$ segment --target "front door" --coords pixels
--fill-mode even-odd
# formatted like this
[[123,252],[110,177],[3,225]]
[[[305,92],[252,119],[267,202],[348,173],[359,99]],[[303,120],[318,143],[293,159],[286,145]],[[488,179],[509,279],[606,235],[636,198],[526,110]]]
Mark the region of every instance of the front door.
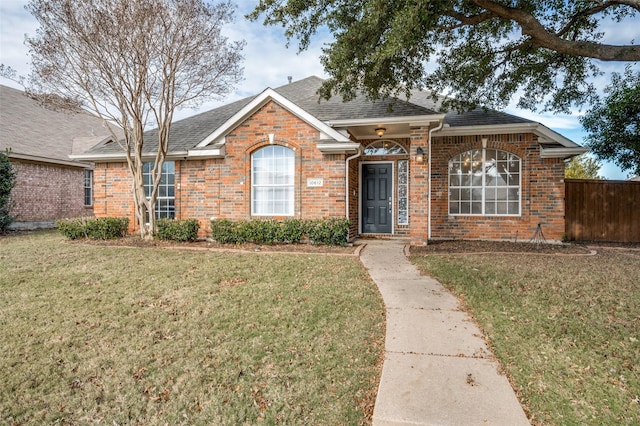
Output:
[[392,163],[364,163],[362,166],[362,233],[392,233]]

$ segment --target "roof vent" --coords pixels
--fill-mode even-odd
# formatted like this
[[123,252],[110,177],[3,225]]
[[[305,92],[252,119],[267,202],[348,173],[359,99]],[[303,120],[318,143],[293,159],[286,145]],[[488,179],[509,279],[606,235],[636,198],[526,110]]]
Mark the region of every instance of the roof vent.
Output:
[[288,83],[291,84],[292,82],[292,76],[288,76],[287,79],[288,79]]

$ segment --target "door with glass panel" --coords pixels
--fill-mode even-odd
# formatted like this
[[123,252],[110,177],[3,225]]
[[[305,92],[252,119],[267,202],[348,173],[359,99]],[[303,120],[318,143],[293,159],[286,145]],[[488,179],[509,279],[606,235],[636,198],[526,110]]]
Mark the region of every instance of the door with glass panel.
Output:
[[392,187],[393,183],[391,163],[363,163],[362,168],[362,233],[392,233]]

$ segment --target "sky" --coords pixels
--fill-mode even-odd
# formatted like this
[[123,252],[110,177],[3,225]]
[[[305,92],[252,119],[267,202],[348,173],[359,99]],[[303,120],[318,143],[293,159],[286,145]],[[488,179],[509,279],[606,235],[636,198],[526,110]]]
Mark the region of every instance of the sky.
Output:
[[[290,75],[294,81],[315,75],[323,78],[327,77],[320,62],[321,48],[332,40],[329,33],[320,34],[304,52],[298,52],[297,42],[293,40],[290,47],[286,48],[286,41],[281,27],[273,26],[267,27],[259,20],[254,23],[243,18],[257,4],[257,0],[237,0],[238,10],[235,23],[224,29],[230,40],[245,40],[247,44],[244,50],[244,79],[224,101],[204,103],[197,109],[183,109],[176,114],[176,119],[181,119],[216,107],[222,104],[259,93],[268,87],[276,87],[286,84]],[[15,69],[19,75],[29,75],[29,63],[28,48],[24,45],[25,36],[34,37],[38,26],[36,21],[24,8],[28,0],[0,0],[0,63]],[[585,134],[579,122],[579,111],[571,115],[547,114],[540,114],[510,106],[505,112],[539,122],[577,143],[582,145]],[[637,22],[625,25],[617,24],[610,33],[609,42],[628,43],[632,38],[640,39]],[[612,163],[603,163],[599,174],[607,179],[626,179],[628,173],[622,171]],[[622,72],[624,64],[602,64],[603,70]],[[23,88],[13,81],[0,77],[0,84],[19,89]],[[607,78],[603,77],[597,84],[602,88],[608,84]]]

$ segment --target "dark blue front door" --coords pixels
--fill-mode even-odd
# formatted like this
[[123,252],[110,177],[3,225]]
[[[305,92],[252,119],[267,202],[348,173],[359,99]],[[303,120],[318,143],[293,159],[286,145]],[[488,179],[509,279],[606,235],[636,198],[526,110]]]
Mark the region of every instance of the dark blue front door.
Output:
[[392,163],[376,164],[365,164],[362,165],[362,233],[392,233]]

